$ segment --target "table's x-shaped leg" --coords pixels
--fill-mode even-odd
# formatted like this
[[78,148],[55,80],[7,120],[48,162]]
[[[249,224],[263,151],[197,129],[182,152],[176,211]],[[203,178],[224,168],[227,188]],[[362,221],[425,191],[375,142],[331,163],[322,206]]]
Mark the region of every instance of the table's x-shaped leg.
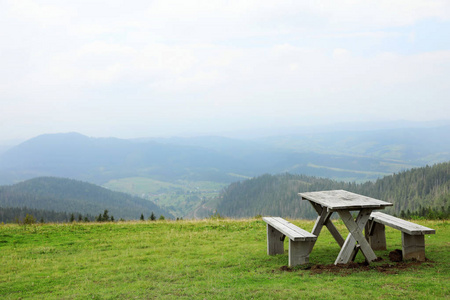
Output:
[[349,231],[349,234],[343,245],[339,254],[334,264],[342,264],[349,263],[354,257],[356,255],[357,247],[356,243],[358,244],[363,254],[368,262],[374,261],[377,257],[371,248],[369,244],[362,233],[362,229],[363,230],[370,216],[372,209],[362,209],[359,213],[355,221],[352,216],[350,212],[343,210],[338,212],[341,218]]
[[[339,245],[341,247],[342,247],[344,243],[344,239],[343,238],[330,219],[332,212],[328,212],[326,208],[323,207],[318,204],[311,202],[310,202],[313,207],[319,215],[316,221],[313,229],[311,233],[317,236],[319,236],[320,233],[323,226],[325,225]],[[310,248],[310,252],[314,248],[315,242],[316,241],[312,242]]]

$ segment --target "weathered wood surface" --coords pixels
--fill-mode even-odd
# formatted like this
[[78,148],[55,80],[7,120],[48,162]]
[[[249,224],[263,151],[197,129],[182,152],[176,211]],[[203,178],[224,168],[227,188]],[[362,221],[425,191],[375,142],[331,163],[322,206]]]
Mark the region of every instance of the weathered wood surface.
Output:
[[386,248],[385,225],[374,221],[369,220],[366,225],[365,232],[365,236],[373,250],[386,250]]
[[406,233],[411,235],[435,234],[435,230],[424,226],[407,221],[387,214],[379,212],[372,212],[370,218],[372,220],[379,223],[389,226]]
[[424,235],[410,235],[404,232],[402,232],[402,256],[404,260],[411,259],[415,259],[419,261],[425,261],[425,242]]
[[[328,213],[327,210],[318,204],[313,202],[310,202],[313,207],[316,211],[319,216],[316,222],[312,231],[314,235],[319,236],[321,229],[324,225],[320,225],[320,219],[323,213],[326,212],[327,214],[325,218],[323,218],[324,220],[324,224],[332,235],[336,241],[339,245],[341,248],[343,245],[345,240],[344,239],[340,233],[334,225],[330,219],[332,213]],[[312,247],[315,246],[313,242]]]
[[313,241],[295,241],[289,240],[289,254],[288,265],[292,267],[293,266],[305,264],[309,263],[310,245]]
[[318,237],[279,217],[263,217],[263,219],[267,224],[267,252],[269,255],[282,254],[284,253],[284,238],[286,235],[289,239],[289,266],[294,266],[308,263],[311,245]]
[[284,234],[279,231],[273,227],[269,224],[267,224],[267,254],[269,255],[284,254]]
[[317,236],[279,217],[262,217],[265,222],[284,234],[291,240],[296,241],[313,241],[317,239]]
[[[374,261],[378,258],[373,251],[369,244],[363,235],[362,232],[369,218],[372,209],[362,209],[358,215],[355,221],[349,211],[345,210],[339,210],[338,212],[340,216],[350,233],[347,238],[334,264],[344,264],[348,263],[353,260],[357,253],[358,249],[360,249],[368,262]],[[359,247],[356,247],[358,243]]]
[[402,232],[402,253],[403,259],[415,259],[419,261],[425,261],[425,234],[435,234],[435,230],[421,225],[417,224],[392,216],[379,212],[372,212],[370,216],[371,221],[376,228],[369,230],[368,234],[369,238],[369,242],[374,250],[377,245],[384,245],[384,249],[386,249],[385,229],[384,226],[389,226]]
[[383,209],[387,206],[392,206],[393,204],[388,202],[353,193],[343,190],[332,190],[330,191],[324,191],[303,193],[299,193],[303,200],[308,200],[315,203],[319,204],[323,207],[327,207],[328,211],[349,210],[360,210],[364,208]]

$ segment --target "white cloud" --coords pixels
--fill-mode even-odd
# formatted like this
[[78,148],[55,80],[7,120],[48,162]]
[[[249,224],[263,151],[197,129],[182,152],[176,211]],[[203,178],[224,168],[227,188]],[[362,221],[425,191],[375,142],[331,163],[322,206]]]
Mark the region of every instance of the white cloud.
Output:
[[61,23],[66,23],[70,15],[69,11],[68,11],[57,4],[55,5],[51,5],[39,4],[43,1],[21,0],[10,0],[6,2],[10,5],[8,12],[12,16],[22,21],[35,23],[39,25],[45,26],[56,25],[61,25]]
[[350,52],[346,49],[341,48],[337,48],[333,50],[333,58],[339,59],[341,58],[345,58],[349,56],[350,54]]
[[430,18],[437,18],[441,20],[450,20],[450,2],[443,0],[426,1],[418,0],[398,0],[394,1],[386,0],[371,0],[367,1],[349,0],[338,1],[328,0],[317,1],[317,6],[314,5],[310,8],[318,14],[325,15],[330,25],[335,26],[339,29],[370,28],[374,29],[382,27],[391,27],[411,25],[418,21]]

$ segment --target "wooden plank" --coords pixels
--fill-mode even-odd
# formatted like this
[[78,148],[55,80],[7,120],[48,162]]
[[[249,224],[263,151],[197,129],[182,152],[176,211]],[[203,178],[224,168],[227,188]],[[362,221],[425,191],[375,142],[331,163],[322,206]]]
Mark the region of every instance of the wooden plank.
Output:
[[[312,231],[311,233],[318,237],[320,233],[325,221],[329,216],[328,217],[329,213],[325,210],[327,209],[322,209],[322,211],[317,218]],[[310,246],[309,251],[311,252],[315,244],[315,241],[310,244]]]
[[310,245],[314,241],[294,241],[290,240],[289,243],[289,266],[292,267],[297,266],[295,265],[300,265],[309,263]]
[[303,200],[308,200],[319,204],[323,207],[326,207],[329,211],[346,210],[359,210],[364,208],[381,209],[387,206],[392,206],[393,204],[388,202],[365,196],[353,193],[343,190],[332,190],[330,191],[311,192],[305,193],[299,193]]
[[267,224],[267,254],[269,255],[284,254],[284,245],[283,234],[274,228],[269,224]]
[[[344,264],[349,262],[355,258],[358,250],[356,247],[356,239],[352,236],[351,232],[350,232],[345,241],[343,246],[342,246],[337,258],[335,261],[335,264],[344,263]],[[340,213],[341,219],[343,219],[344,224],[346,224],[346,222],[353,222],[353,218],[351,215],[347,218],[347,215],[344,217],[349,220],[344,220],[341,214]],[[358,215],[358,216],[360,220],[360,215]]]
[[367,241],[362,234],[362,230],[367,222],[369,218],[371,210],[369,209],[362,209],[357,218],[357,224],[353,218],[349,211],[343,210],[338,211],[341,218],[348,229],[350,233],[347,238],[334,264],[349,263],[356,253],[355,252],[356,242],[359,244],[360,248],[364,255],[367,261],[370,262],[377,258]]
[[345,241],[341,234],[340,233],[331,221],[332,220],[327,220],[327,221],[325,225],[336,241],[340,247],[342,247]]
[[296,233],[300,236],[292,239],[294,241],[296,241],[301,240],[299,241],[307,240],[305,241],[316,240],[317,238],[317,236],[291,223],[280,217],[274,217],[275,221],[276,220],[290,229],[296,232]]
[[263,220],[279,231],[286,235],[290,239],[294,241],[311,241],[317,239],[317,236],[316,236],[289,222],[281,218],[277,217],[263,217]]
[[411,259],[415,259],[419,261],[425,261],[425,244],[424,235],[410,235],[404,232],[402,232],[402,255],[404,260]]
[[[340,233],[334,225],[330,219],[330,218],[332,214],[331,212],[326,219],[325,221],[325,225],[336,241],[341,248],[342,248],[343,245],[345,240],[344,239]],[[311,204],[318,214],[320,216],[322,212],[324,209],[318,204],[310,201]],[[317,236],[319,236],[319,233],[315,234],[313,229],[312,233],[313,233]]]
[[[365,221],[365,224],[367,224],[369,216],[370,216],[370,211],[368,210],[363,210],[365,211],[360,211],[355,221],[355,222],[362,232],[362,228],[366,227],[365,226],[361,227],[361,222]],[[354,260],[356,257],[357,253],[360,249],[360,245],[356,243],[356,239],[354,239],[354,237],[352,237],[356,245],[353,249],[351,256],[351,261],[355,261]]]
[[365,234],[365,236],[373,250],[386,250],[386,248],[385,225],[374,221],[369,220],[366,225]]
[[412,235],[435,234],[435,230],[424,226],[407,221],[387,214],[379,212],[372,212],[371,219],[379,223],[389,226],[406,233]]
[[311,233],[315,235],[315,236],[319,236],[319,235],[324,224],[326,219],[329,217],[330,213],[323,209],[321,214],[318,216]]

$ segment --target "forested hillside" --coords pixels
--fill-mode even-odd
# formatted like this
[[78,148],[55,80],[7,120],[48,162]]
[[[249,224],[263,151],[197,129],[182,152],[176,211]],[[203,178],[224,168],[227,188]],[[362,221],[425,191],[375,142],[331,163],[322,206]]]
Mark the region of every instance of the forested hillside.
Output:
[[113,191],[88,183],[70,179],[47,177],[40,177],[13,185],[0,187],[0,207],[6,208],[23,207],[60,212],[89,214],[95,216],[104,212],[105,209],[117,219],[121,218],[126,219],[139,219],[140,215],[144,214],[147,218],[153,211],[157,216],[162,215],[169,218],[174,218],[170,213],[160,208],[151,201],[132,196],[128,194]]
[[223,190],[217,210],[221,215],[236,217],[246,217],[258,215],[271,215],[296,218],[313,218],[317,216],[307,201],[301,201],[297,193],[323,190],[342,189],[394,203],[394,207],[386,209],[387,212],[398,215],[415,212],[422,213],[428,209],[446,212],[450,211],[450,162],[417,168],[381,178],[374,182],[367,182],[362,184],[343,182],[301,175],[286,174],[276,175],[266,175],[232,184]]

